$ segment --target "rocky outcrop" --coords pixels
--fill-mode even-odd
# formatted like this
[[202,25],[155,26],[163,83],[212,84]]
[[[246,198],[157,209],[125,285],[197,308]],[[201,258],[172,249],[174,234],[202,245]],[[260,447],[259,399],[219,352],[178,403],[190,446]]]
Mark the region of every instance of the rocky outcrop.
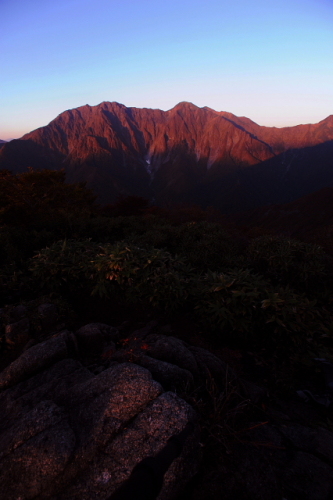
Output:
[[123,362],[127,362],[132,361],[141,366],[148,369],[152,374],[155,380],[159,381],[164,386],[171,390],[178,390],[186,391],[191,390],[196,386],[206,383],[207,380],[213,380],[221,387],[225,387],[227,376],[229,385],[235,381],[236,377],[235,373],[221,360],[207,350],[197,347],[192,347],[182,340],[169,336],[150,333],[149,329],[142,330],[134,331],[131,335],[124,343],[124,347],[111,354],[111,359]]
[[[202,499],[279,500],[283,498],[313,500],[331,500],[333,491],[333,433],[323,427],[308,424],[306,416],[311,414],[305,402],[275,400],[262,386],[238,376],[218,357],[209,351],[168,335],[156,333],[156,321],[132,332],[125,338],[116,328],[100,323],[87,324],[74,332],[63,329],[55,304],[33,304],[27,306],[7,307],[1,310],[3,361],[0,376],[0,488],[5,500],[76,500],[134,498],[119,494],[136,474],[140,488],[148,487],[152,478],[153,489],[159,491],[159,483],[154,475],[159,473],[167,462],[165,452],[172,443],[178,451],[174,455],[161,483],[158,500]],[[230,438],[222,443],[223,453],[205,457],[211,464],[204,463],[197,475],[201,456],[199,418],[210,440],[219,438],[223,421],[219,419],[212,429],[179,394],[199,394],[199,387],[214,388],[213,403],[208,420],[214,422],[228,398],[236,396],[235,405],[223,410],[226,426],[232,416],[248,408],[250,421],[239,430],[226,429]],[[7,337],[15,330],[24,332],[25,346],[21,335]],[[185,432],[186,436],[180,447],[176,440]]]
[[66,357],[68,353],[67,344],[68,332],[65,331],[53,338],[31,347],[24,352],[6,368],[0,373],[0,390],[10,387],[41,370],[47,367],[53,363]]
[[[118,103],[104,102],[97,106],[85,106],[64,112],[49,124],[3,146],[0,155],[0,168],[6,168],[15,172],[21,172],[32,166],[36,168],[65,168],[68,182],[87,181],[89,187],[95,190],[103,204],[113,202],[120,195],[137,195],[152,199],[159,204],[182,203],[198,203],[205,206],[214,206],[228,212],[259,206],[270,202],[270,196],[275,196],[274,202],[281,203],[328,185],[332,181],[331,164],[332,149],[329,145],[333,138],[333,117],[329,117],[317,124],[283,128],[261,127],[247,118],[239,117],[226,112],[217,112],[209,108],[199,108],[192,104],[184,102],[165,112],[160,110],[128,108]],[[314,146],[324,146],[314,152],[309,165],[305,161]],[[298,185],[294,180],[300,172],[304,180]],[[306,163],[306,173],[302,175],[302,165]]]
[[[98,323],[94,323],[81,328],[74,334],[66,330],[49,334],[47,339],[22,350],[21,354],[2,371],[0,377],[0,405],[2,409],[0,417],[0,485],[8,500],[20,498],[29,499],[107,499],[128,479],[134,467],[147,457],[154,456],[162,450],[170,438],[184,429],[188,422],[193,422],[194,426],[179,457],[174,461],[165,475],[162,490],[157,498],[166,500],[176,497],[197,469],[200,456],[197,417],[195,411],[183,400],[173,392],[166,392],[163,386],[154,379],[150,371],[132,362],[118,362],[110,354],[116,352],[115,343],[119,334],[117,329]],[[40,313],[49,311],[49,321],[54,313],[50,305],[42,304],[38,309]],[[6,314],[7,322],[11,313],[18,320],[25,310],[14,309]],[[174,374],[165,377],[166,387],[174,380]],[[13,348],[13,344],[8,344],[8,350]]]

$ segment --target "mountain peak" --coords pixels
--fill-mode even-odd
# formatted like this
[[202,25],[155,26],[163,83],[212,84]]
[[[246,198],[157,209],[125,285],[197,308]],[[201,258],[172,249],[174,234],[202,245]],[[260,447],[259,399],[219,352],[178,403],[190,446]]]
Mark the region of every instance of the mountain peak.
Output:
[[126,106],[123,104],[116,101],[104,101],[97,105],[98,108],[107,109],[111,108],[116,109],[126,109]]
[[319,123],[324,123],[328,125],[333,127],[333,115],[330,115],[327,117],[321,122]]
[[198,110],[203,108],[200,108],[191,102],[185,101],[182,101],[168,111],[188,110]]

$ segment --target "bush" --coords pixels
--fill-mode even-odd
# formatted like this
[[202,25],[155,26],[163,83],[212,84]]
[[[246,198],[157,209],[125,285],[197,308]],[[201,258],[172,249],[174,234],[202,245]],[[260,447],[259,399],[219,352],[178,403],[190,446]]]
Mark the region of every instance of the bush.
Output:
[[41,251],[32,259],[31,269],[33,277],[49,292],[53,291],[74,294],[81,288],[86,293],[134,303],[148,304],[152,307],[169,311],[179,310],[186,305],[188,310],[193,310],[204,327],[215,334],[215,338],[222,344],[231,338],[240,345],[279,351],[287,353],[296,347],[307,346],[308,340],[328,332],[330,320],[328,312],[306,296],[280,284],[272,284],[268,278],[259,275],[247,269],[231,269],[221,272],[207,271],[204,275],[199,269],[195,270],[189,265],[184,257],[174,256],[166,250],[149,247],[144,248],[125,240],[114,244],[100,244],[87,240],[66,240],[60,241]]
[[220,224],[205,222],[195,222],[187,223],[177,226],[173,226],[165,221],[157,220],[153,224],[148,230],[140,235],[133,235],[133,241],[141,245],[151,245],[158,248],[164,248],[174,254],[179,254],[184,256],[190,265],[202,270],[213,269],[220,269],[237,264],[239,265],[242,258],[240,254],[240,247],[234,237],[225,229]]
[[168,310],[174,310],[183,304],[188,295],[188,285],[192,277],[192,272],[184,260],[165,251],[153,248],[140,248],[125,241],[112,245],[100,245],[89,240],[80,241],[72,240],[64,240],[40,251],[32,260],[30,269],[34,278],[39,280],[40,284],[49,291],[76,293],[78,287],[84,288],[92,294],[96,294],[102,297],[119,296],[132,302],[148,303],[152,306]]
[[93,293],[98,293],[103,296],[108,293],[106,282],[112,282],[117,283],[131,302],[149,302],[152,306],[168,310],[175,310],[182,305],[188,296],[189,283],[193,277],[192,271],[183,259],[177,256],[173,257],[168,251],[152,248],[144,248],[129,244],[125,241],[112,246],[103,247],[103,252],[98,255],[94,263],[97,274],[97,278]]
[[323,277],[327,275],[326,260],[326,256],[322,248],[316,245],[306,243],[299,241],[276,236],[263,236],[253,240],[249,246],[247,254],[249,264],[256,271],[266,276],[275,282],[287,285],[303,291],[323,286]]
[[288,287],[274,286],[266,279],[248,270],[235,270],[220,274],[209,272],[203,277],[198,288],[196,311],[199,321],[213,332],[218,343],[222,344],[231,340],[243,348],[259,349],[266,348],[269,352],[289,356],[295,349],[307,351],[314,339],[328,332],[330,321],[328,313],[317,306],[316,301],[311,301],[302,294],[298,294]]
[[52,244],[52,245],[41,250],[30,262],[30,270],[34,279],[38,280],[40,287],[45,289],[49,292],[54,292],[75,293],[77,289],[89,286],[89,282],[93,275],[93,260],[100,249],[99,245],[89,240],[63,240]]
[[221,269],[232,266],[237,262],[237,265],[241,265],[242,260],[240,252],[240,247],[237,243],[236,238],[231,234],[221,225],[216,223],[202,222],[196,223],[187,223],[177,228],[178,246],[177,251],[185,255],[191,265],[206,271],[208,269]]
[[0,222],[11,225],[42,224],[46,222],[55,221],[63,222],[74,214],[91,213],[94,207],[95,197],[91,191],[87,189],[83,183],[71,184],[65,184],[65,171],[53,171],[49,170],[35,171],[31,169],[27,172],[14,175],[5,170],[0,171]]

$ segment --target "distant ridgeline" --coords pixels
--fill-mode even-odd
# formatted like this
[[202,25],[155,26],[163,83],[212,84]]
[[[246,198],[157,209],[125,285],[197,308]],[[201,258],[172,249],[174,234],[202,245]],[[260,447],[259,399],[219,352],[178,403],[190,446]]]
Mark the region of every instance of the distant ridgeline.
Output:
[[203,207],[213,206],[226,214],[274,203],[286,203],[302,196],[326,187],[333,187],[333,115],[318,123],[285,128],[263,127],[244,117],[238,117],[226,112],[217,112],[209,108],[199,108],[192,104],[184,102],[165,112],[160,110],[129,108],[117,103],[104,102],[97,106],[85,106],[62,113],[48,125],[1,146],[0,167],[16,173],[26,171],[29,166],[38,169],[65,169],[67,182],[87,181],[87,186],[94,190],[102,204],[113,203],[118,197],[132,195],[141,196],[159,205],[169,207],[176,204],[197,204]]

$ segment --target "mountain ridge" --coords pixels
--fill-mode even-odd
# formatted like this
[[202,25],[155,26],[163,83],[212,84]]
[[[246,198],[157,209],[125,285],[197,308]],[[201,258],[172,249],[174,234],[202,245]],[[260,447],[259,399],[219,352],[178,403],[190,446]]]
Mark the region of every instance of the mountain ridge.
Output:
[[[273,170],[285,171],[284,164],[290,151],[323,145],[333,140],[333,116],[329,116],[317,124],[309,124],[283,128],[263,127],[245,117],[238,117],[229,112],[217,111],[207,107],[200,108],[189,102],[182,102],[167,111],[156,109],[127,107],[121,103],[105,101],[95,106],[87,105],[65,111],[59,115],[46,126],[37,129],[3,146],[0,153],[0,168],[7,168],[15,172],[24,170],[29,166],[37,168],[65,168],[69,182],[86,181],[97,193],[101,202],[106,203],[114,201],[119,196],[133,194],[146,197],[162,205],[173,203],[197,203],[204,206],[213,205],[227,212],[266,203],[268,198],[259,194],[264,188],[251,180],[251,168],[257,177],[258,164],[263,167],[263,177],[267,177],[267,171],[271,172],[271,178],[266,180],[268,193],[276,183]],[[330,170],[324,174],[324,185],[331,181]],[[305,194],[309,186],[296,193],[295,198]],[[250,185],[251,193],[246,193],[245,200],[246,184]],[[302,156],[300,151],[294,153],[293,157]],[[284,202],[283,193],[276,198]],[[316,180],[317,189],[324,187]]]

